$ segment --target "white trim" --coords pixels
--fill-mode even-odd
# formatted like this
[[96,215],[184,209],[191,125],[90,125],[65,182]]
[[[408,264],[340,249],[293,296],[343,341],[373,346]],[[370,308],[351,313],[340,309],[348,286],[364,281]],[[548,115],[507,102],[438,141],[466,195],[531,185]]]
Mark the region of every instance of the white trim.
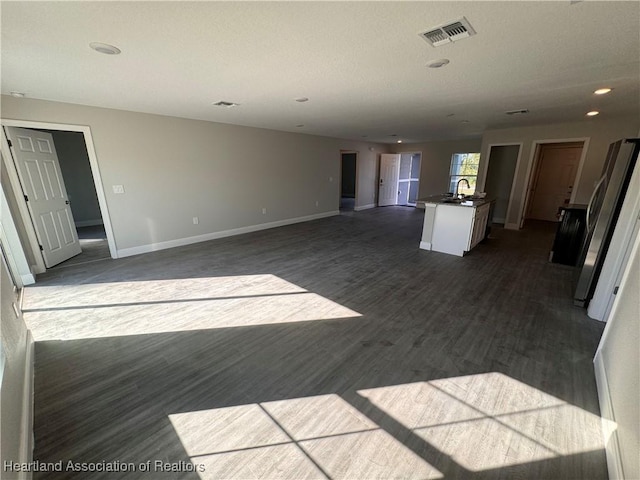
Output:
[[623,479],[623,473],[620,446],[617,431],[617,426],[611,400],[609,387],[604,363],[601,352],[601,347],[599,347],[594,358],[594,369],[601,415],[602,430],[607,462],[608,473],[611,480]]
[[[99,166],[90,127],[88,126],[8,119],[0,119],[2,126],[79,132],[83,133],[93,179],[111,256],[113,258],[117,258],[117,247],[114,235]],[[34,227],[24,201],[18,201],[19,209],[31,244],[31,248],[35,248],[34,253],[38,263],[36,273],[41,273],[46,270],[42,256],[37,245],[37,240]],[[15,168],[15,164],[7,162],[9,176],[16,196],[22,191]],[[7,154],[11,157],[6,137],[3,132],[2,147],[3,156]]]
[[506,220],[506,218],[495,218],[491,220],[493,222],[491,223],[505,224]]
[[432,250],[432,246],[431,242],[429,242],[421,241],[419,247],[420,249],[427,250]]
[[118,258],[126,257],[181,246],[248,233],[304,222],[315,220],[332,216],[340,215],[340,211],[331,211],[327,212],[277,221],[243,227],[178,239],[132,247],[118,250],[117,253]]
[[504,228],[510,230],[520,230],[520,226],[519,223],[505,223]]
[[[23,409],[21,413],[21,423],[19,459],[19,463],[28,463],[32,461],[34,444],[33,429],[34,382],[34,372],[35,356],[34,341],[30,329],[27,332],[26,358],[25,371],[23,383]],[[31,473],[24,473],[17,478],[24,479],[31,479]]]
[[369,209],[374,208],[378,205],[374,204],[368,204],[366,205],[358,206],[354,207],[354,211],[360,211]]
[[94,219],[92,220],[76,221],[74,222],[76,227],[81,227],[94,226],[103,225],[103,220],[101,219]]
[[5,193],[0,185],[0,192],[1,212],[0,217],[2,221],[0,224],[0,238],[6,257],[7,264],[17,288],[21,288],[25,285],[34,284],[35,280],[31,271],[21,243],[13,217],[11,213]]
[[[590,141],[590,137],[582,137],[580,138],[556,139],[535,140],[531,142],[530,157],[527,167],[527,171],[524,179],[523,190],[521,197],[520,211],[518,213],[517,223],[520,229],[525,219],[525,212],[529,199],[530,182],[532,181],[531,176],[534,170],[534,164],[537,164],[539,150],[538,147],[542,145],[560,143],[566,143],[583,142],[581,156],[573,185],[572,194],[570,200],[572,204],[575,200],[578,183],[581,177]],[[518,170],[519,165],[515,166]]]

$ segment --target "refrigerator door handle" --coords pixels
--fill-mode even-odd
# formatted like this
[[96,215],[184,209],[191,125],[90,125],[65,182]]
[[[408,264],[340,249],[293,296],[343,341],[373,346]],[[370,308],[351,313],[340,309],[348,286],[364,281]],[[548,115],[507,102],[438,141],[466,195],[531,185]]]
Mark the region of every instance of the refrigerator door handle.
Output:
[[606,178],[606,174],[601,177],[601,178],[596,185],[589,201],[586,214],[586,231],[589,232],[591,231],[591,224],[590,219],[592,211],[593,203],[596,198],[598,192],[605,182]]

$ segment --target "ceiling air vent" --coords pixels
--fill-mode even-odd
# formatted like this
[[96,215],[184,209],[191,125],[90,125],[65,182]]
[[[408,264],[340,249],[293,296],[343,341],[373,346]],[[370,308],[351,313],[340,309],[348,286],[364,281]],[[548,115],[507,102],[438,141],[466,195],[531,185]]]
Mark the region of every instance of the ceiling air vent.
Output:
[[230,108],[238,106],[239,104],[231,102],[225,101],[221,101],[213,103],[214,106],[218,106],[228,108]]
[[475,31],[471,26],[466,18],[462,17],[461,19],[428,29],[427,31],[420,33],[421,37],[430,44],[435,47],[442,45],[475,35]]
[[505,112],[505,114],[510,115],[514,115],[525,114],[529,113],[529,110],[527,109],[516,109],[518,110],[513,110]]

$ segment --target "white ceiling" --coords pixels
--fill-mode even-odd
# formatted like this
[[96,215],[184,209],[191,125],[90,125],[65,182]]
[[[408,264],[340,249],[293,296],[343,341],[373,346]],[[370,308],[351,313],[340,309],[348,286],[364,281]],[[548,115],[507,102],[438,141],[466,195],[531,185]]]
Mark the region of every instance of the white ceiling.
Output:
[[[602,117],[640,114],[640,2],[585,1],[487,2],[52,2],[2,1],[2,93],[24,92],[27,97],[344,138],[395,143],[396,137],[406,142],[479,136],[485,129],[584,120],[586,111],[599,109]],[[433,49],[418,33],[465,15],[478,35]],[[123,52],[111,57],[89,49],[90,41],[116,45]],[[451,64],[438,70],[425,67],[428,60],[447,58]],[[592,91],[605,85],[614,88],[611,94],[596,98]],[[220,99],[241,104],[236,108],[211,106]],[[506,116],[504,111],[525,108],[531,111],[528,115]],[[307,103],[294,102],[294,97],[309,97]]]

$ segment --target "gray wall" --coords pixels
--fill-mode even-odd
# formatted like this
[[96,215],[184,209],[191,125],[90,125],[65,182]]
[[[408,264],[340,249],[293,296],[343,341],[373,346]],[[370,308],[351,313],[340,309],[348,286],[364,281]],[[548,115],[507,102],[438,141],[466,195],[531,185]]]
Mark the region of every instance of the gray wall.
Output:
[[[112,224],[117,249],[130,248],[255,225],[338,211],[340,192],[340,150],[359,151],[358,205],[374,204],[376,195],[379,152],[387,148],[383,145],[162,116],[31,99],[19,99],[2,95],[2,118],[90,126]],[[113,194],[112,185],[124,185],[125,194]],[[196,215],[200,221],[197,226],[191,222]],[[267,208],[267,215],[262,214],[262,207]]]
[[520,146],[516,145],[511,145],[507,146],[493,146],[490,153],[487,177],[484,188],[487,196],[495,199],[493,218],[494,222],[504,223],[506,217],[510,194]]
[[22,317],[15,314],[12,305],[15,297],[12,290],[13,284],[3,261],[0,261],[0,312],[2,320],[0,325],[3,357],[2,385],[0,391],[0,415],[2,419],[0,423],[0,472],[4,461],[22,462],[27,459],[21,458],[21,442],[29,432],[22,432],[23,419],[30,406],[30,399],[24,397],[25,389],[25,373],[27,369],[27,329]]
[[473,139],[439,141],[416,144],[404,144],[391,147],[392,153],[413,152],[422,152],[422,158],[420,176],[419,193],[418,198],[443,193],[449,191],[449,175],[451,164],[452,155],[455,153],[467,153],[480,152],[481,144],[481,138]]
[[71,203],[71,207],[75,222],[80,225],[87,224],[102,224],[101,214],[85,143],[84,136],[81,132],[49,131],[52,135],[59,160],[65,184]]
[[514,195],[510,217],[506,219],[507,224],[517,224],[523,205],[522,199],[526,188],[526,176],[533,160],[534,141],[575,140],[583,138],[589,138],[585,162],[576,189],[575,203],[588,203],[591,194],[595,183],[599,178],[609,144],[621,138],[636,136],[640,125],[640,119],[635,117],[607,118],[603,116],[572,123],[554,124],[539,126],[486,131],[482,138],[481,159],[479,173],[481,184],[484,188],[484,181],[487,171],[487,164],[486,160],[490,145],[510,143],[522,143],[521,162],[515,174],[515,182]]

